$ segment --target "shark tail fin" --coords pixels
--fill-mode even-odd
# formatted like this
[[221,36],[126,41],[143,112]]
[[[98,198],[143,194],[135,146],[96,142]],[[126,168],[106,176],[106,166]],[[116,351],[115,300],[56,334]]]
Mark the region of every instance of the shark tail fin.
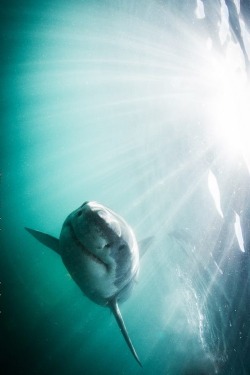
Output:
[[120,329],[127,344],[136,360],[142,368],[142,365],[136,352],[130,339],[124,322],[120,311],[118,305],[116,298],[109,303],[109,306],[114,315]]
[[59,241],[60,240],[48,234],[35,230],[25,227],[26,230],[34,237],[40,242],[47,247],[48,247],[53,250],[60,255]]

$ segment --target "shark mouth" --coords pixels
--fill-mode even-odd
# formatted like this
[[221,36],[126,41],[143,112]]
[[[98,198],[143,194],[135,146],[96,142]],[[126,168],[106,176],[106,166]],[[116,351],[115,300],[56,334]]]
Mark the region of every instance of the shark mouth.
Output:
[[84,246],[77,237],[75,233],[71,223],[69,223],[69,227],[71,234],[72,237],[76,245],[81,249],[83,253],[93,260],[95,262],[103,265],[107,269],[108,269],[108,265],[99,257],[96,255],[95,255]]

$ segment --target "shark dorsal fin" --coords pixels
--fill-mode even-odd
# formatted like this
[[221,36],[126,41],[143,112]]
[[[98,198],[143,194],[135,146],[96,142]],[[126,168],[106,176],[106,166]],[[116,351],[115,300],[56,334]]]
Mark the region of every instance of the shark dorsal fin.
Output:
[[117,300],[116,298],[109,302],[109,306],[114,315],[120,329],[126,342],[132,353],[135,358],[141,367],[142,367],[142,365],[136,352],[130,339],[124,322],[120,311],[118,305]]
[[48,247],[53,250],[60,255],[59,240],[59,239],[48,234],[35,230],[25,227],[26,230],[34,237],[40,242],[44,245]]

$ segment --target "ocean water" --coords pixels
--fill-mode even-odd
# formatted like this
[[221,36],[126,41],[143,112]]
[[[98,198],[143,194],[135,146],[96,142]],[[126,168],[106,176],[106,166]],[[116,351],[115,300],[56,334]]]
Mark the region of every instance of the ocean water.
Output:
[[[1,135],[1,241],[0,278],[1,367],[5,374],[45,375],[120,374],[199,375],[203,374],[242,375],[250,373],[248,353],[250,348],[249,233],[250,226],[249,191],[249,90],[240,49],[235,43],[229,43],[224,57],[212,53],[197,21],[195,25],[176,10],[170,13],[164,3],[159,1],[61,1],[3,1],[1,26],[3,47]],[[58,255],[37,242],[24,230],[26,226],[58,236],[66,216],[87,200],[95,200],[109,207],[120,215],[132,226],[138,240],[154,235],[154,241],[141,260],[139,280],[130,298],[120,306],[129,334],[144,367],[139,367],[129,350],[110,311],[88,300],[73,281]],[[247,45],[249,49],[249,34],[243,29]]]

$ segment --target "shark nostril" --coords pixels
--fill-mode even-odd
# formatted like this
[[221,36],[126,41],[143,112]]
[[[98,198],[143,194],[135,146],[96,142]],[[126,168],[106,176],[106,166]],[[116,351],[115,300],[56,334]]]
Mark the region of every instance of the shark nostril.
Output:
[[77,214],[78,218],[79,217],[81,216],[83,211],[81,209]]
[[111,243],[107,243],[107,245],[106,243],[104,247],[106,248],[110,248],[111,247]]

